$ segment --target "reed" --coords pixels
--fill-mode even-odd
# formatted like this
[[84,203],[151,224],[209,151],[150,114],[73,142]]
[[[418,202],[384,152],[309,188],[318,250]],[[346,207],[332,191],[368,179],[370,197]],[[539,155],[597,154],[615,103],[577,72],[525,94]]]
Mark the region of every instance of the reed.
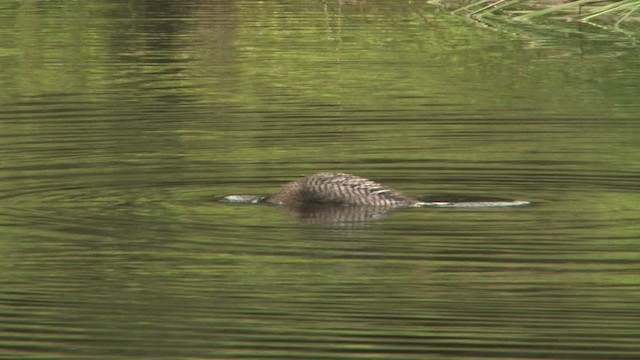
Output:
[[640,0],[548,0],[544,1],[522,0],[478,0],[457,8],[453,12],[465,15],[475,20],[481,21],[485,18],[506,18],[516,21],[532,21],[537,18],[548,17],[561,18],[567,20],[588,23],[596,21],[607,24],[612,24],[616,27],[620,26],[625,21],[640,21]]

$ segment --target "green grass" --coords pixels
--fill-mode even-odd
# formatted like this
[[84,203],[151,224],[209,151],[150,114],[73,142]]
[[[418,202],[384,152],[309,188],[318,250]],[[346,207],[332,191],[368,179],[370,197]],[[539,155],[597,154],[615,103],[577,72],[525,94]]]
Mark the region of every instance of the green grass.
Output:
[[454,13],[463,14],[472,19],[478,21],[501,18],[517,21],[532,21],[551,18],[571,22],[577,22],[588,23],[593,25],[618,28],[625,23],[640,21],[640,0],[620,0],[616,1],[590,0],[549,0],[543,1],[521,0],[478,0],[463,6],[459,5]]

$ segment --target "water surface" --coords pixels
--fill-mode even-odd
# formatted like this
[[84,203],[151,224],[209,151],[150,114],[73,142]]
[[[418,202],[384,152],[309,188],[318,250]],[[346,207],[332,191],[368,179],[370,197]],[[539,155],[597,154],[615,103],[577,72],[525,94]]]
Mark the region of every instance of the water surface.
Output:
[[[640,52],[633,34],[586,27],[569,32],[527,27],[489,29],[420,2],[378,1],[354,3],[308,0],[285,2],[221,1],[10,2],[0,6],[0,250],[0,358],[9,359],[249,359],[262,358],[285,359],[640,359],[640,180]],[[418,208],[396,211],[375,220],[335,224],[296,217],[276,207],[217,202],[222,194],[269,194],[287,181],[319,171],[342,171],[368,177],[413,196],[483,196],[532,201],[530,207],[479,209]]]

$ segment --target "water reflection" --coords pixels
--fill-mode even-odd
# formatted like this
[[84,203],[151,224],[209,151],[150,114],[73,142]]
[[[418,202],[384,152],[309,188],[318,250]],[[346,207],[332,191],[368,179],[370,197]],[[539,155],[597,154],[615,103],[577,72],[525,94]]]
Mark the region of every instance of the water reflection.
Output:
[[392,211],[398,209],[390,206],[386,207],[382,206],[356,206],[358,205],[349,206],[326,204],[305,204],[307,205],[289,206],[283,206],[282,209],[286,214],[292,217],[303,220],[309,223],[342,225],[347,224],[374,220],[379,219],[387,215]]
[[[637,359],[640,348],[638,253],[640,187],[639,58],[634,40],[584,32],[568,37],[553,31],[500,33],[485,30],[421,2],[377,1],[358,2],[188,1],[176,2],[135,0],[110,2],[16,2],[0,8],[0,84],[0,273],[1,358],[129,359],[134,358],[418,359],[511,358]],[[409,194],[461,194],[474,200],[484,196],[532,200],[535,206],[468,210],[443,207],[410,209],[304,206],[292,208],[219,203],[216,196],[241,192],[266,194],[297,176],[328,170],[362,173]],[[436,204],[465,203],[460,199],[420,197]]]

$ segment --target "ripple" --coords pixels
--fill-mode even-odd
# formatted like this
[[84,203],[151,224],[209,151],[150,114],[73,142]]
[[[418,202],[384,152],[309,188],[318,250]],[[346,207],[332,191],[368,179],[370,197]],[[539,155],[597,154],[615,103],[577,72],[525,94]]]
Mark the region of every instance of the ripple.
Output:
[[[639,171],[637,140],[637,55],[609,43],[563,38],[555,44],[495,35],[425,8],[423,2],[153,2],[137,1],[127,5],[90,2],[26,2],[5,11],[0,33],[7,44],[0,59],[0,228],[0,274],[1,357],[87,359],[175,358],[376,359],[388,358],[636,359],[639,349],[638,235]],[[292,209],[218,202],[226,194],[269,194],[290,180],[321,171],[342,171],[368,177],[416,197],[524,199],[533,206],[485,209],[440,207],[358,212],[348,208]]]

